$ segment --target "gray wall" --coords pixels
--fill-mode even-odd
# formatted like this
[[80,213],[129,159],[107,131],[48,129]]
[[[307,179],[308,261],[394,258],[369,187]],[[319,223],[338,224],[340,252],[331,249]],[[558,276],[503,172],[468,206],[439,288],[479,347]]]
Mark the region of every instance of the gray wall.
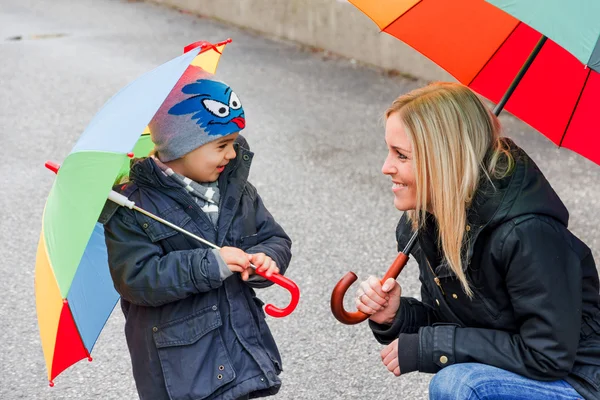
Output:
[[345,0],[151,0],[157,3],[163,4],[269,35],[325,50],[349,58],[389,70],[395,70],[403,74],[427,80],[454,80],[450,75],[416,51],[390,35],[380,32],[376,24],[354,6]]

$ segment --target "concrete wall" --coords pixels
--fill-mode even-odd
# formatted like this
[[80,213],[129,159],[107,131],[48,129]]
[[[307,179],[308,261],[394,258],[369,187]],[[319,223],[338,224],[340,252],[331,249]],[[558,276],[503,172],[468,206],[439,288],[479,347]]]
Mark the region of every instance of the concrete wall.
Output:
[[419,53],[392,36],[380,32],[376,24],[346,0],[152,0],[153,2],[175,7],[203,16],[220,20],[235,25],[322,49],[351,59],[427,80],[454,80],[450,75]]

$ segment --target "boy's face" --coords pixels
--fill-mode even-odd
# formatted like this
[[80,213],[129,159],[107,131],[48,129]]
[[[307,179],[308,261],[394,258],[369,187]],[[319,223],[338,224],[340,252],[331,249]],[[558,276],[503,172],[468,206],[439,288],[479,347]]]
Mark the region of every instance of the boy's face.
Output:
[[182,157],[167,164],[176,172],[181,174],[197,182],[212,182],[216,181],[228,163],[237,156],[233,146],[235,140],[238,136],[240,132],[236,132],[205,144],[190,152]]

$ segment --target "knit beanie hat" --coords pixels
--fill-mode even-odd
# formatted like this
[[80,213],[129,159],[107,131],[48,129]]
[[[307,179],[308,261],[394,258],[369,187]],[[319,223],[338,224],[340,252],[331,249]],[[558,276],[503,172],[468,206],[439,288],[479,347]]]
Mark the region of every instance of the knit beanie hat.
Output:
[[150,134],[159,158],[163,162],[174,160],[209,142],[239,131],[245,127],[245,115],[240,100],[228,85],[215,79],[213,75],[196,66],[190,65],[171,91],[149,124]]

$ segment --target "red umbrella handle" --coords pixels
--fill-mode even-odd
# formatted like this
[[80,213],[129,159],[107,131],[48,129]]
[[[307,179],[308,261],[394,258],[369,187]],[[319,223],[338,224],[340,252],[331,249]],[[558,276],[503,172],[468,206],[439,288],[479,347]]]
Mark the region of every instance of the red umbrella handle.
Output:
[[298,304],[300,296],[300,292],[298,286],[290,279],[280,274],[275,273],[268,277],[264,274],[266,273],[256,269],[255,273],[267,279],[288,290],[291,296],[291,300],[288,306],[282,309],[268,303],[265,307],[265,312],[270,316],[278,318],[284,317],[292,313]]
[[[344,309],[343,304],[343,299],[346,292],[351,285],[357,280],[357,276],[352,272],[348,272],[335,286],[331,296],[330,304],[332,313],[338,321],[348,325],[355,325],[365,320],[370,316],[360,311],[349,312]],[[408,261],[408,256],[400,251],[397,257],[388,270],[381,282],[383,283],[390,278],[396,279]]]
[[[336,285],[332,291],[330,303],[332,313],[338,321],[348,325],[355,325],[365,320],[370,316],[360,311],[349,312],[344,309],[343,304],[344,296],[350,286],[357,280],[357,276],[352,272],[348,272]],[[412,235],[402,252],[400,252],[390,267],[381,281],[382,284],[390,278],[396,279],[408,261],[411,250],[417,241],[418,231],[415,231]]]

